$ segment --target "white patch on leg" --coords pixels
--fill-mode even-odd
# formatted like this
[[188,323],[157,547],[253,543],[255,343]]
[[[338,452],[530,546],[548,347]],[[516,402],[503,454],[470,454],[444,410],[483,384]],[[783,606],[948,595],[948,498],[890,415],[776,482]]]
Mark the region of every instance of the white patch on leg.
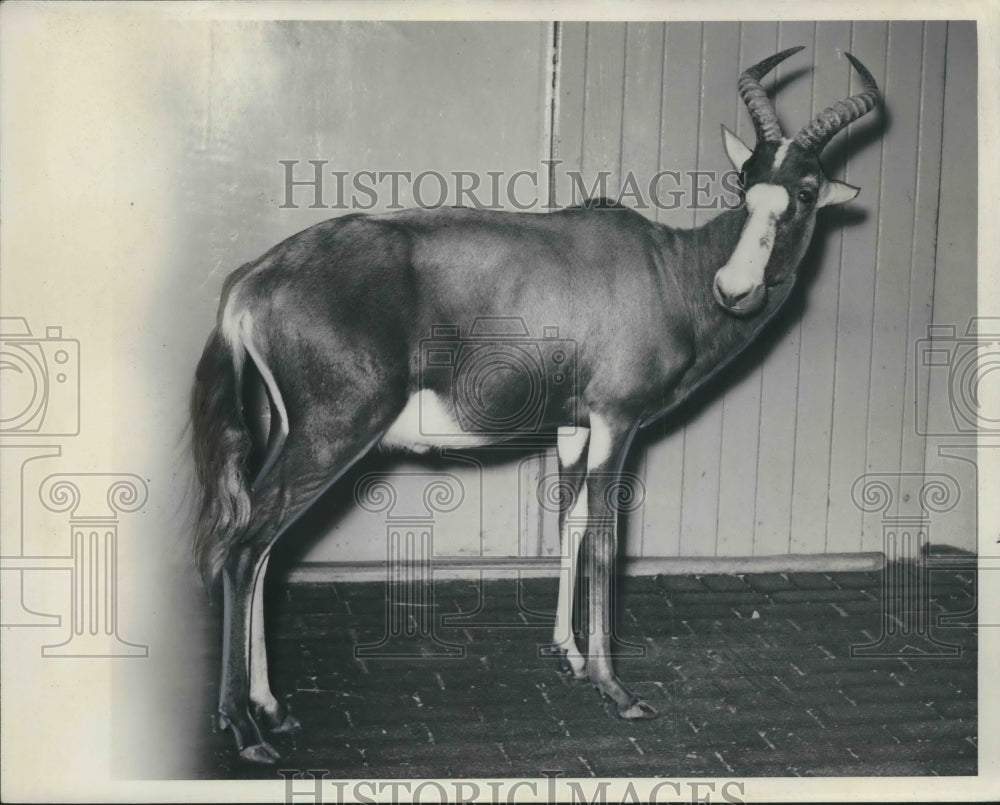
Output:
[[382,438],[381,446],[402,449],[424,454],[434,447],[451,448],[483,446],[497,441],[488,435],[466,433],[438,395],[429,389],[423,389],[410,397],[404,409]]
[[587,445],[590,433],[589,428],[577,427],[559,427],[557,431],[557,450],[559,459],[564,468],[574,465],[579,459]]
[[716,283],[719,289],[730,296],[736,296],[747,292],[764,281],[764,274],[774,243],[777,220],[788,207],[789,195],[783,186],[771,184],[756,184],[747,191],[746,204],[749,214],[738,242],[729,260],[716,274]]
[[263,597],[264,579],[269,561],[267,557],[258,572],[258,578],[254,585],[251,613],[251,629],[249,663],[250,700],[269,713],[276,713],[279,705],[270,688],[265,639]]
[[606,420],[595,414],[590,415],[591,437],[588,451],[587,466],[588,470],[594,470],[604,465],[610,457],[612,448],[612,432]]
[[580,544],[586,527],[587,507],[587,484],[584,482],[564,523],[561,537],[563,550],[560,571],[556,618],[553,641],[559,647],[566,651],[566,657],[575,676],[582,677],[585,672],[586,661],[577,647],[572,627],[572,615]]

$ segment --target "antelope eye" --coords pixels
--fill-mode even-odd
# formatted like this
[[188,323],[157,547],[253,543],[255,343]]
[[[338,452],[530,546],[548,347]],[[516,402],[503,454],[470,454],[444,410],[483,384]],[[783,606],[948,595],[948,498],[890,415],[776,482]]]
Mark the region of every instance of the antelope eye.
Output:
[[810,190],[803,189],[797,192],[797,199],[804,204],[811,205],[815,199],[815,194]]

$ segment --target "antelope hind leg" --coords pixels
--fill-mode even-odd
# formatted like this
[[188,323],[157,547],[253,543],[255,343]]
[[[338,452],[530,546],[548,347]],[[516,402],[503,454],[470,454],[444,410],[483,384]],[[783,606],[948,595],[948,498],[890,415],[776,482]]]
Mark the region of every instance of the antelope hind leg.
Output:
[[250,762],[272,764],[281,756],[263,737],[259,725],[250,713],[249,700],[249,654],[252,600],[255,582],[261,567],[261,549],[257,546],[245,546],[234,552],[223,571],[224,601],[224,627],[221,688],[218,710],[218,725],[221,730],[231,730],[239,755]]
[[287,705],[277,699],[271,691],[269,679],[266,646],[264,608],[264,595],[265,579],[269,559],[268,555],[257,575],[253,592],[249,669],[250,696],[252,713],[258,723],[271,732],[278,733],[288,733],[296,731],[301,728],[301,722],[291,714]]

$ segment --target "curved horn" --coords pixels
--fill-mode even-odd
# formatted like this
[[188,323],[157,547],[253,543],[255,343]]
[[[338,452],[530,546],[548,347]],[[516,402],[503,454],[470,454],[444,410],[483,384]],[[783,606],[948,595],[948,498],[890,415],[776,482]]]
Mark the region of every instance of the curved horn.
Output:
[[801,50],[805,46],[797,46],[782,51],[746,69],[740,76],[738,90],[741,98],[747,107],[753,121],[758,140],[781,141],[782,133],[772,104],[760,83],[760,79],[788,57]]
[[880,101],[880,92],[873,78],[864,65],[849,53],[844,54],[861,76],[864,87],[863,91],[826,109],[799,132],[794,142],[801,147],[819,153],[839,131],[871,110]]

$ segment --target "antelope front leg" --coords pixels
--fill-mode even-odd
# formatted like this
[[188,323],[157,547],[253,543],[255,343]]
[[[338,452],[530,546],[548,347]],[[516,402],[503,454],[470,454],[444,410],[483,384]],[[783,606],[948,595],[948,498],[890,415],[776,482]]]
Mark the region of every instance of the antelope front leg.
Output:
[[622,464],[633,432],[617,430],[600,416],[591,416],[592,433],[588,457],[587,493],[588,507],[586,555],[590,582],[588,652],[585,673],[600,692],[613,700],[621,717],[631,719],[647,719],[657,716],[656,710],[626,688],[615,674],[612,662],[613,600],[612,596],[614,565],[617,549],[617,503]]

